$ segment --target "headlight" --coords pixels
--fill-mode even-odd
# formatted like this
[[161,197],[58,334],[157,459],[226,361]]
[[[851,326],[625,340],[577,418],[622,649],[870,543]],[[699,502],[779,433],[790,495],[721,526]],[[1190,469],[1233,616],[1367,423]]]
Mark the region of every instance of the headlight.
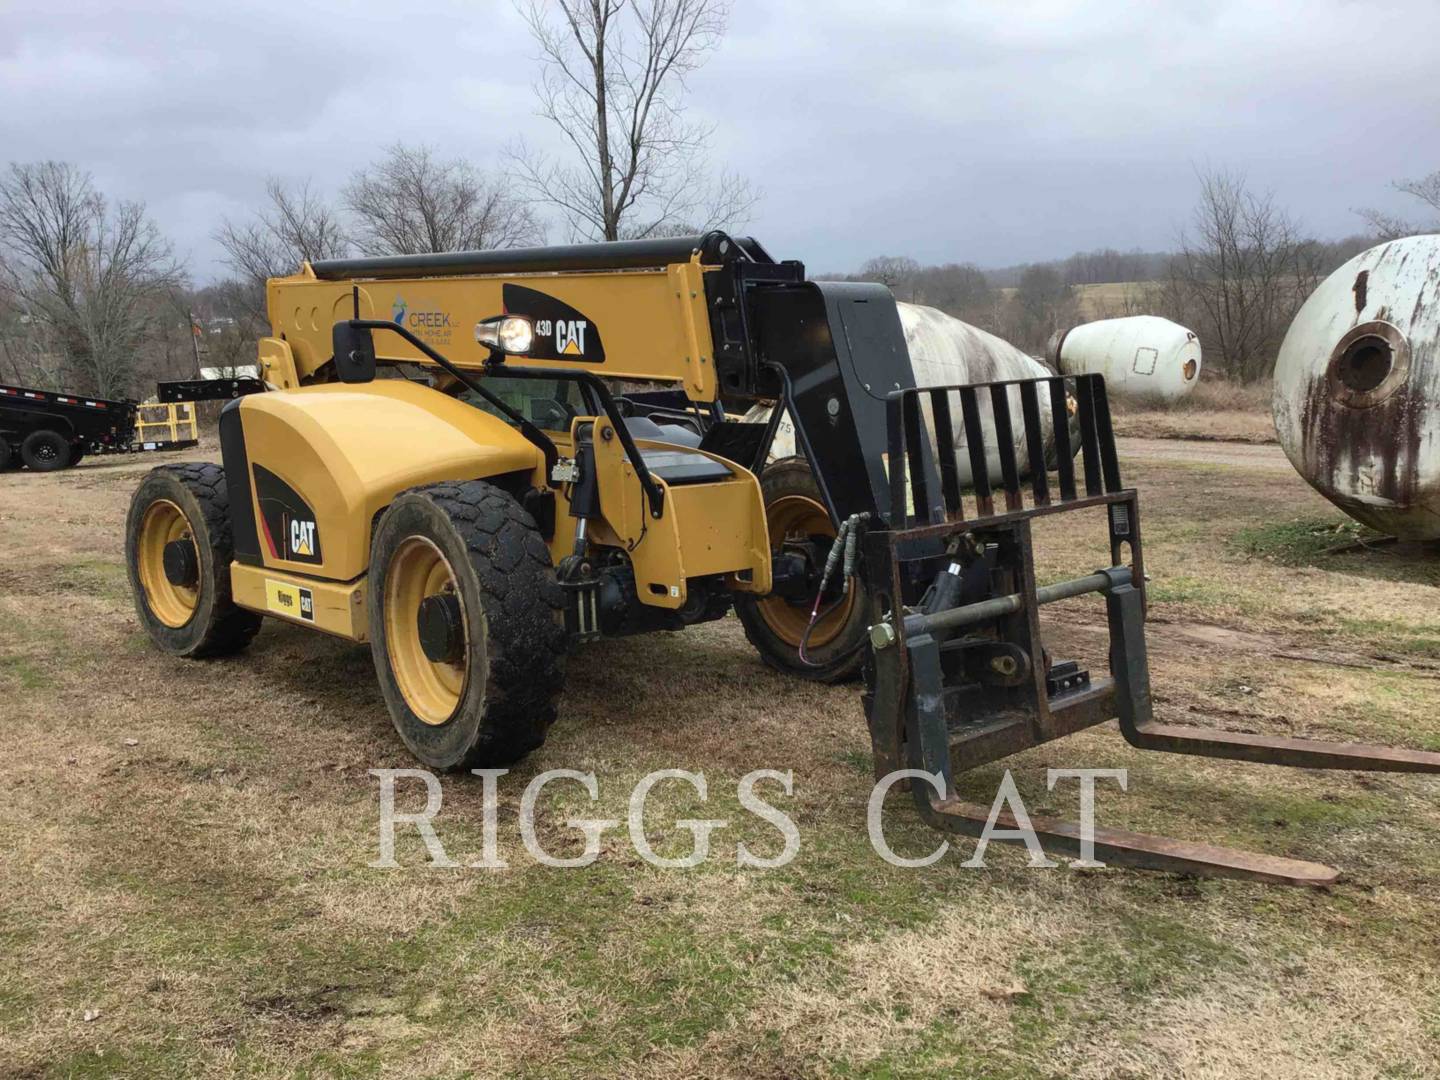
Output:
[[478,343],[495,349],[505,354],[525,354],[530,350],[533,342],[533,326],[528,318],[511,315],[476,323],[475,338]]

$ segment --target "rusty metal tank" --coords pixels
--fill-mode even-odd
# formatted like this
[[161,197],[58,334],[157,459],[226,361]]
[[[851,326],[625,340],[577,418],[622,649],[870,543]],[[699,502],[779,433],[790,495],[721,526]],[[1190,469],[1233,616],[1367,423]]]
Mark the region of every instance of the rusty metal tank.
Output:
[[1201,367],[1201,346],[1197,334],[1170,320],[1149,314],[1099,320],[1056,332],[1049,341],[1045,359],[1059,371],[1068,375],[1094,373],[1103,375],[1111,398],[1150,399],[1169,402],[1185,397],[1198,384]]
[[[1055,374],[1049,367],[1002,339],[933,308],[902,302],[897,304],[917,385],[923,387],[1047,377]],[[996,445],[993,417],[988,402],[982,401],[982,421],[990,476],[997,483],[1001,478],[999,454]],[[1028,451],[1024,441],[1024,424],[1018,395],[1011,395],[1012,430],[1016,433],[1016,455],[1022,472],[1029,473]],[[776,459],[796,454],[794,430],[787,416],[778,427],[771,457]],[[962,425],[955,423],[959,478],[963,485],[971,482],[970,465]],[[1042,424],[1047,454],[1053,445],[1048,411],[1043,411]],[[756,421],[768,418],[770,411],[766,406],[755,406],[743,419]],[[959,394],[954,394],[951,402],[952,416],[960,416]]]
[[1283,341],[1275,370],[1273,412],[1279,441],[1296,470],[1318,491],[1359,522],[1406,540],[1440,540],[1440,235],[1420,235],[1385,243],[1356,256],[1324,281],[1304,303]]

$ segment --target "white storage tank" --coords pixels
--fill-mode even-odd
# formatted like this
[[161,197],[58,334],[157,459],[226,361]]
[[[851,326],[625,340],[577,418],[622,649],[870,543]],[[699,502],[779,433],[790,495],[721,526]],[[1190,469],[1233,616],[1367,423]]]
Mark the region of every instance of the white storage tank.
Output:
[[1048,344],[1047,360],[1065,375],[1096,373],[1103,375],[1111,398],[1177,400],[1190,392],[1198,382],[1201,368],[1201,345],[1195,332],[1162,317],[1147,315],[1098,320],[1055,333]]
[[[923,387],[1049,377],[1056,374],[1039,361],[1000,338],[931,307],[899,302],[898,308],[917,385]],[[1002,478],[995,440],[993,413],[988,394],[982,393],[979,402],[991,480],[998,483]],[[970,484],[971,472],[964,434],[959,394],[950,394],[950,407],[958,454],[958,475],[962,485]],[[1012,391],[1009,397],[1012,429],[1022,475],[1030,471],[1019,394]],[[777,430],[771,457],[776,459],[796,454],[794,430],[789,417],[783,418]],[[1049,408],[1042,403],[1041,416],[1047,453],[1052,445]],[[744,418],[753,422],[769,417],[767,406],[755,406]]]
[[1310,484],[1353,518],[1384,533],[1411,540],[1440,540],[1440,235],[1420,235],[1381,244],[1356,256],[1324,281],[1300,308],[1282,344],[1275,369],[1273,411],[1278,438],[1292,464]]

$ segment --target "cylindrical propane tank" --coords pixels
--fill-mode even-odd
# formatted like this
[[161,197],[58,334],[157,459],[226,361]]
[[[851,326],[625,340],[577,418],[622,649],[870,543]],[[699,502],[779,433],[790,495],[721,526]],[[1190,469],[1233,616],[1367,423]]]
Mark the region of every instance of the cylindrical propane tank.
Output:
[[1103,374],[1110,397],[1174,401],[1188,394],[1199,381],[1202,349],[1196,333],[1162,317],[1144,315],[1100,320],[1057,332],[1050,340],[1045,358],[1063,374]]
[[[900,302],[898,308],[917,385],[926,387],[1048,377],[1056,373],[1002,339],[933,308]],[[983,391],[979,402],[990,476],[996,483],[1002,479],[991,404]],[[971,483],[971,469],[966,447],[959,394],[950,394],[950,405],[957,450],[958,475],[962,486]],[[1016,444],[1017,458],[1022,474],[1030,471],[1019,394],[1010,393],[1011,425]],[[796,454],[795,434],[789,417],[783,418],[777,430],[771,457],[780,458]],[[1053,444],[1049,410],[1041,408],[1041,419],[1047,453]],[[769,418],[769,406],[755,406],[744,418],[752,422]],[[927,404],[924,410],[933,445],[934,431]]]
[[1273,411],[1279,441],[1296,470],[1315,488],[1353,518],[1380,531],[1410,540],[1440,539],[1440,235],[1420,235],[1378,245],[1355,257],[1326,279],[1302,305],[1282,344],[1275,369]]

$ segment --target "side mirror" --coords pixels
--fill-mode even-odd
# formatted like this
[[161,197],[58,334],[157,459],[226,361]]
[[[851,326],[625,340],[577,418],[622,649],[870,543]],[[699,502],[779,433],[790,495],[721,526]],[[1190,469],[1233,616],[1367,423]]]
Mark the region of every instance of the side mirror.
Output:
[[376,354],[371,330],[357,326],[353,320],[334,323],[332,335],[333,359],[339,379],[345,383],[364,383],[374,380],[376,372]]

